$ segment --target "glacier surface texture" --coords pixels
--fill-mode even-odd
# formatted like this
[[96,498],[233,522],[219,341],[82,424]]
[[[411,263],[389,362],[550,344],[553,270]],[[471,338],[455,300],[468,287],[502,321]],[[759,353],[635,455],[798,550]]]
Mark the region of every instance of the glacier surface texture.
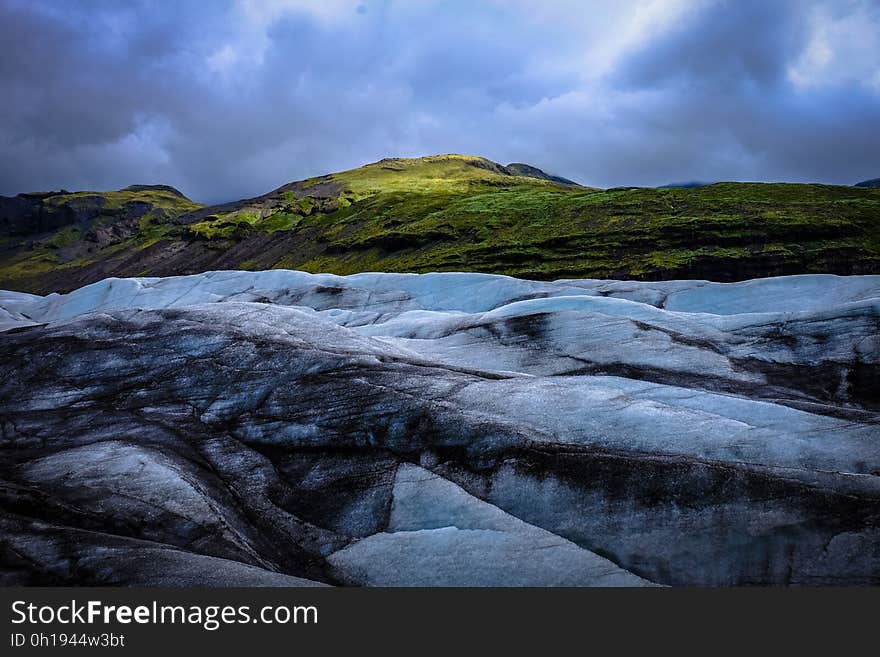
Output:
[[0,292],[0,584],[194,585],[858,585],[880,585],[880,276],[805,275],[722,284],[699,281],[635,282],[580,280],[537,282],[483,274],[361,274],[344,277],[278,270],[261,272],[223,271],[172,278],[108,279],[62,296]]

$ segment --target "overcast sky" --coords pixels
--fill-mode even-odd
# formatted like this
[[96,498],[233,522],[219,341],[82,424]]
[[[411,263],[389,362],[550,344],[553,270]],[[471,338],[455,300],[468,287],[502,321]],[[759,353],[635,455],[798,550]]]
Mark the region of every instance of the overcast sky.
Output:
[[482,155],[499,162],[521,161],[594,186],[655,185],[688,180],[777,180],[849,184],[880,175],[880,0],[462,0],[331,0],[145,1],[0,0],[0,149],[0,194],[49,189],[112,189],[135,183],[166,183],[205,203],[261,194],[288,181],[353,167],[385,157],[455,152]]

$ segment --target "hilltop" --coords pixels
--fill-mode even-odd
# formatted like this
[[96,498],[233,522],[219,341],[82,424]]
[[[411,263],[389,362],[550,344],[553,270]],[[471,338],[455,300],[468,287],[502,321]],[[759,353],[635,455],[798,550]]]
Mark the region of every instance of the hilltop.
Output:
[[143,248],[168,235],[168,227],[175,218],[201,207],[174,188],[166,185],[132,185],[121,190],[104,192],[69,192],[65,190],[54,192],[23,193],[13,197],[0,197],[0,288],[53,291],[69,289],[62,281],[69,274],[78,280],[89,280],[96,265],[110,257],[112,253],[130,248]]
[[520,163],[505,166],[478,156],[440,155],[420,158],[389,158],[355,169],[289,183],[262,196],[213,206],[199,206],[172,188],[136,185],[116,192],[47,193],[0,199],[0,288],[42,293],[65,291],[108,277],[181,275],[219,269],[259,270],[277,268],[345,274],[367,271],[411,272],[462,271],[497,273],[542,280],[575,277],[653,280],[696,278],[725,281],[786,274],[813,273],[855,274],[880,272],[880,189],[809,184],[717,183],[695,188],[589,188]]

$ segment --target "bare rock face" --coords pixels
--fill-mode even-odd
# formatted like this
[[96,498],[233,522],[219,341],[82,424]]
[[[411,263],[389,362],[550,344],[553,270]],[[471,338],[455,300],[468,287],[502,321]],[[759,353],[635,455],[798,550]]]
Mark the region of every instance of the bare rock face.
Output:
[[463,585],[880,585],[880,277],[795,276],[725,285],[692,280],[650,283],[578,280],[543,283],[479,274],[362,274],[348,277],[271,271],[221,272],[162,279],[108,279],[66,295],[35,296],[0,291],[0,579],[4,584]]

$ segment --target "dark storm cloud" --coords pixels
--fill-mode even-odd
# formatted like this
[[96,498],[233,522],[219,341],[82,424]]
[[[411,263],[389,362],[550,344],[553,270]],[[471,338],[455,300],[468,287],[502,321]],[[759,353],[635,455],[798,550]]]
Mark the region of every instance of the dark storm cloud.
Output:
[[737,3],[727,2],[707,7],[692,20],[671,28],[665,35],[628,58],[619,69],[621,82],[641,86],[676,86],[726,92],[742,86],[773,87],[784,84],[787,64],[798,56],[808,36],[806,16],[798,8],[797,2],[741,0]]
[[116,188],[135,182],[167,182],[201,201],[217,201],[261,193],[284,182],[391,156],[465,151],[503,161],[524,161],[594,185],[656,184],[685,179],[818,180],[845,183],[880,175],[880,13],[875,2],[594,2],[379,2],[268,0],[257,2],[73,3],[0,0],[0,78],[5,102],[0,103],[0,193],[53,188]]
[[[695,177],[852,183],[880,167],[880,85],[869,89],[859,81],[840,84],[833,80],[814,88],[800,89],[792,82],[792,69],[810,45],[812,22],[804,2],[719,2],[707,8],[692,22],[671,31],[622,63],[618,74],[622,84],[639,89],[660,89],[664,99],[651,118],[633,119],[685,144],[685,150],[697,142],[704,148],[703,168],[680,169],[680,174]],[[864,69],[866,76],[880,72],[880,53],[875,39],[873,50],[863,54],[869,61],[843,61],[844,66]],[[874,19],[874,27],[880,26],[880,14],[875,3],[837,3],[838,17],[844,4],[852,11],[866,9],[861,18]],[[662,156],[645,175],[662,180]]]

